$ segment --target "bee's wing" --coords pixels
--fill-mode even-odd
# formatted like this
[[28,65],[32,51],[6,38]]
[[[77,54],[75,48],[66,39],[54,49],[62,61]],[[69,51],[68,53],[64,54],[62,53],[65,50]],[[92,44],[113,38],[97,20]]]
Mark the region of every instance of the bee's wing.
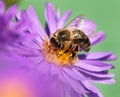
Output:
[[78,28],[78,27],[80,23],[82,19],[83,21],[83,15],[80,15],[78,16],[72,20],[71,19],[70,23],[67,23],[69,24],[64,27],[66,28]]

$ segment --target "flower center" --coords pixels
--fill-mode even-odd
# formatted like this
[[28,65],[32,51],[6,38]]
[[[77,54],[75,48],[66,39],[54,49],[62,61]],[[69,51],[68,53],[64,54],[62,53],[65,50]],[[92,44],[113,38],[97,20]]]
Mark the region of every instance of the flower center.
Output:
[[55,49],[49,41],[49,40],[50,39],[46,38],[43,45],[42,50],[44,54],[47,61],[51,63],[53,63],[59,66],[70,66],[75,63],[78,59],[78,57],[76,57],[78,56],[72,57],[72,53],[73,52],[69,51],[66,53],[65,54],[66,49],[69,49],[67,48],[59,49]]

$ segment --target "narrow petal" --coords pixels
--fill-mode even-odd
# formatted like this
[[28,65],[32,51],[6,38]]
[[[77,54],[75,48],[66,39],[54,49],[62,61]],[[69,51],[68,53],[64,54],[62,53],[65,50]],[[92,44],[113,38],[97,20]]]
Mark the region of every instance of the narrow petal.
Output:
[[105,38],[105,34],[101,31],[98,32],[92,36],[90,36],[90,41],[92,45],[98,44],[98,43],[102,42]]
[[72,89],[69,91],[70,97],[85,97],[82,93],[81,95],[77,93],[77,92]]
[[82,62],[96,66],[101,67],[105,67],[103,66],[108,67],[112,68],[111,69],[115,67],[111,64],[106,62],[105,62],[97,60],[93,61],[95,60],[81,60],[81,62]]
[[84,75],[82,76],[86,76],[85,77],[90,79],[88,80],[96,83],[108,84],[112,84],[115,83],[114,78],[113,80],[114,75],[112,74],[107,74],[109,73],[104,74],[104,72],[102,75],[102,72],[93,72],[81,69],[78,71]]
[[59,20],[61,16],[60,13],[60,9],[58,7],[56,11],[56,18],[58,23],[58,19]]
[[71,11],[69,10],[65,12],[58,22],[57,29],[63,28],[65,25],[65,24],[70,16],[71,15]]
[[60,72],[59,68],[53,65],[51,65],[50,70],[50,74],[53,76],[57,76],[57,78],[60,74]]
[[1,1],[0,2],[0,15],[4,13],[5,7],[4,3]]
[[[15,25],[15,29],[22,30],[22,31],[26,29],[25,28],[29,27],[27,26],[29,22],[27,21],[28,17],[28,15],[26,11],[24,10],[22,10],[19,14],[18,20],[19,19],[21,20],[17,21],[17,24]],[[23,24],[24,24],[24,25],[23,26]],[[21,32],[21,31],[20,30],[20,32]]]
[[[40,62],[40,66],[38,63],[38,67],[37,67],[39,71],[43,74],[46,74],[47,75],[49,72],[50,67],[48,63],[47,64],[46,60],[42,60],[42,62]],[[47,77],[48,76],[46,76],[46,77]]]
[[111,54],[111,55],[103,59],[101,60],[105,60],[104,59],[107,60],[114,60],[118,58],[113,54]]
[[101,72],[92,72],[85,70],[81,69],[80,71],[84,72],[85,74],[86,72],[86,77],[90,78],[91,80],[93,76],[94,79],[94,77],[100,79],[109,79],[115,76],[113,75],[115,74],[107,74],[109,73],[104,74]]
[[32,50],[35,51],[35,50],[41,52],[41,49],[39,48],[40,46],[40,44],[37,44],[36,41],[35,41],[31,39],[32,40],[26,40],[25,42],[21,43],[21,46]]
[[[18,30],[17,33],[18,31],[24,41],[30,41],[31,40],[32,42],[33,38],[35,40],[34,38],[36,37],[36,41],[39,41],[39,43],[43,43],[42,37],[41,39],[39,32],[38,34],[37,26],[35,26],[34,22],[32,21],[33,20],[28,17],[32,15],[29,15],[29,11],[23,10],[19,13],[20,14],[16,16],[17,20],[15,21],[17,21],[15,25],[14,24],[14,28]],[[36,30],[33,31],[33,29],[35,29],[36,28]],[[37,40],[37,35],[39,37]],[[30,38],[25,38],[28,37]]]
[[[89,82],[87,81],[83,81],[82,84],[90,91],[92,92],[90,93],[93,93],[97,95],[99,95],[94,97],[102,97],[103,97],[103,96],[99,90]],[[93,97],[95,96],[91,96]]]
[[[48,36],[44,34],[46,33],[45,32],[41,32],[42,30],[40,25],[39,24],[38,20],[35,20],[38,18],[33,15],[35,14],[31,14],[34,12],[32,12],[33,10],[32,9],[29,11],[22,10],[20,15],[22,15],[17,18],[21,20],[16,21],[19,23],[16,25],[16,30],[17,28],[19,32],[23,32],[21,33],[23,37],[27,37],[28,35],[29,38],[24,38],[24,41],[26,39],[26,44],[28,41],[28,43],[32,41],[33,42],[36,44],[37,44],[36,46],[38,46],[38,43],[39,41],[39,47],[43,42],[43,37]],[[29,17],[32,16],[32,18]],[[34,17],[36,18],[33,18]]]
[[34,55],[34,57],[39,55],[40,53],[40,51],[34,49],[30,49],[30,48],[23,46],[25,45],[19,44],[17,45],[12,45],[11,49],[10,47],[9,49],[17,54],[22,56],[23,57],[33,57]]
[[106,84],[115,84],[116,80],[115,82],[115,79],[107,79],[105,80],[99,80],[101,81],[97,80],[99,81],[93,80],[91,80],[95,83]]
[[[93,93],[87,93],[87,96],[90,97],[101,97],[97,94]],[[103,96],[102,95],[102,97],[103,97]]]
[[31,62],[35,65],[38,66],[36,65],[40,64],[40,61],[41,63],[44,59],[44,56],[43,58],[40,54],[40,56],[32,56],[26,57],[27,60]]
[[14,17],[15,17],[17,10],[17,5],[14,5],[12,6],[7,10],[5,15],[6,17],[6,21],[8,21],[12,19]]
[[[43,38],[47,36],[47,33],[46,35],[45,31],[42,26],[41,23],[38,18],[34,9],[32,6],[29,6],[29,8],[27,12],[28,12],[28,16],[32,17],[30,18],[29,18],[31,22],[30,25],[31,23],[31,29],[33,32],[38,34],[41,39],[45,39]],[[33,17],[34,17],[34,18],[33,19]],[[40,39],[40,41],[41,41],[41,40]]]
[[76,66],[79,68],[91,71],[102,71],[107,70],[112,68],[114,67],[110,64],[101,62],[102,61],[82,61],[82,60],[75,65]]
[[87,80],[88,78],[83,77],[80,72],[79,74],[77,71],[73,70],[72,70],[69,68],[63,68],[63,70],[67,75],[76,80],[80,80],[79,81],[83,80]]
[[86,20],[82,20],[79,25],[79,29],[84,32],[85,32],[86,35],[90,35],[92,33],[96,30],[96,24],[92,21],[88,19],[84,19]]
[[50,33],[54,33],[57,29],[56,16],[53,5],[51,4],[53,3],[49,3],[47,2],[45,6],[45,16],[49,30],[50,30]]
[[114,56],[112,52],[91,52],[93,53],[84,54],[80,54],[79,57],[80,60],[112,60],[116,59],[116,58],[115,54]]
[[[29,21],[29,15],[28,15],[28,12],[26,10],[23,10],[17,13],[17,14],[15,15],[15,19],[17,21],[17,24],[14,25],[16,26],[16,29],[19,29],[19,28],[21,29],[22,27],[23,29],[26,28],[26,25],[28,29],[28,26],[27,25],[31,22]],[[21,26],[22,24],[23,26]],[[23,25],[23,24],[25,24]],[[24,25],[25,25],[25,26]]]
[[86,92],[82,85],[80,85],[82,84],[77,81],[72,79],[67,75],[65,74],[67,73],[62,72],[64,73],[62,73],[66,80],[74,90],[80,94],[82,94]]

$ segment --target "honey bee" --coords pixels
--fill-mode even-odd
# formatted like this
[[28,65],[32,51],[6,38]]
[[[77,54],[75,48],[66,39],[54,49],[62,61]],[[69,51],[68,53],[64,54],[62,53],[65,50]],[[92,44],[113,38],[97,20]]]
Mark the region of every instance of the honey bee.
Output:
[[86,52],[88,52],[90,50],[91,46],[90,41],[87,35],[84,35],[86,34],[77,28],[77,27],[81,19],[81,16],[79,16],[77,17],[70,22],[72,23],[67,24],[69,25],[65,27],[56,31],[55,33],[50,36],[50,42],[55,49],[65,49],[64,53],[71,52],[72,54],[72,58],[74,58],[77,54],[78,51],[82,50]]

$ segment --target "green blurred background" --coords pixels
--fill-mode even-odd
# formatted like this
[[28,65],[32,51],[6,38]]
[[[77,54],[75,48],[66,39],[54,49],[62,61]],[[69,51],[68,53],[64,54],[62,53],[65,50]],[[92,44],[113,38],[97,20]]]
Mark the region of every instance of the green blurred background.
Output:
[[80,14],[84,14],[86,18],[90,18],[91,19],[95,22],[96,22],[97,26],[97,30],[103,30],[105,33],[107,37],[105,41],[97,45],[92,48],[92,51],[111,51],[115,53],[117,57],[117,60],[113,62],[116,67],[115,69],[110,71],[111,72],[115,74],[116,84],[112,85],[106,85],[96,84],[96,85],[101,91],[104,95],[104,97],[120,97],[120,91],[119,93],[120,87],[120,65],[119,67],[120,59],[119,61],[120,53],[120,16],[120,0],[19,0],[19,8],[22,9],[26,9],[30,4],[33,5],[43,25],[44,25],[45,21],[44,16],[44,6],[46,1],[49,1],[53,3],[55,7],[56,8],[60,8],[62,13],[66,11],[67,9],[71,9],[72,11],[72,15],[70,19],[69,20]]

